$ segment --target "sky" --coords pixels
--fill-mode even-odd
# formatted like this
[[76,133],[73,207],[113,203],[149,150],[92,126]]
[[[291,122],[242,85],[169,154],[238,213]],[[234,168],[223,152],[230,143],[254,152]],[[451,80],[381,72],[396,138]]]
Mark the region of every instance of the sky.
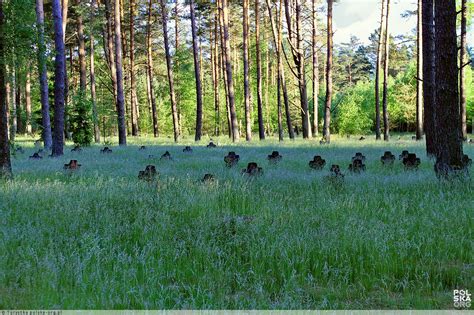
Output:
[[[379,27],[380,19],[380,0],[340,0],[339,3],[334,5],[334,26],[335,30],[334,39],[335,43],[348,42],[351,35],[357,36],[363,44],[368,44],[368,38],[373,31]],[[408,18],[401,17],[401,14],[406,11],[415,11],[417,7],[416,1],[410,0],[396,0],[391,2],[389,17],[390,21],[389,29],[392,35],[409,34],[415,29],[417,20],[415,16]],[[474,46],[474,32],[470,32],[468,35],[469,46]]]

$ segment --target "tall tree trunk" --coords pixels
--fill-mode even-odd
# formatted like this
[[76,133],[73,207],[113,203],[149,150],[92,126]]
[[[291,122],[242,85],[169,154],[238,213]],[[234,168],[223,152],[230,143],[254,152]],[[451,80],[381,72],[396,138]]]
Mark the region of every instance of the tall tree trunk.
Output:
[[176,143],[179,139],[179,121],[174,85],[173,71],[171,61],[171,57],[170,53],[169,44],[167,24],[167,12],[166,5],[164,0],[160,0],[160,3],[162,19],[163,35],[165,52],[167,68],[167,74],[168,78],[171,107],[173,119],[174,135],[174,139]]
[[25,110],[26,118],[25,122],[26,128],[26,132],[28,135],[32,134],[31,115],[32,115],[31,98],[31,74],[29,69],[28,68],[26,76],[25,93]]
[[313,124],[312,126],[313,136],[317,136],[319,131],[318,112],[319,87],[319,63],[317,49],[317,13],[316,15],[317,5],[316,0],[312,0],[312,64],[313,68],[312,75],[312,80],[313,114]]
[[118,120],[119,145],[127,145],[127,139],[126,141],[127,134],[125,116],[125,102],[124,98],[123,77],[122,37],[121,29],[120,6],[120,0],[115,0],[114,9],[115,45],[115,60],[116,68],[117,90],[117,94],[116,105]]
[[175,41],[175,50],[177,51],[179,48],[179,2],[176,0],[175,3]]
[[46,49],[44,37],[44,17],[43,0],[36,0],[36,10],[38,37],[38,70],[40,82],[41,111],[42,117],[42,135],[45,149],[49,150],[52,146],[52,136],[50,115],[48,78],[47,78],[46,55]]
[[22,94],[22,90],[20,77],[19,70],[15,71],[16,79],[15,78],[16,87],[15,91],[16,91],[15,97],[16,109],[16,113],[17,133],[22,134],[24,133],[24,130],[22,116],[22,108],[21,104]]
[[224,83],[224,90],[225,94],[226,106],[227,121],[229,138],[233,138],[232,133],[232,123],[231,119],[229,95],[228,91],[226,67],[225,63],[226,57],[225,58],[226,53],[224,37],[223,24],[224,24],[223,13],[221,9],[221,0],[216,0],[216,5],[218,9],[219,15],[219,24],[220,34],[221,48],[220,61],[222,72]]
[[76,19],[77,27],[77,31],[79,51],[80,85],[80,89],[81,97],[85,98],[87,81],[86,64],[84,32],[83,20],[80,5],[81,7],[81,0],[76,0],[76,6],[79,8]]
[[149,0],[148,10],[147,29],[147,68],[148,78],[149,94],[149,98],[150,106],[152,110],[152,117],[154,137],[159,137],[158,121],[157,114],[156,101],[154,93],[154,85],[153,81],[154,73],[152,50],[152,34],[151,30],[152,8],[152,0]]
[[112,7],[111,0],[105,0],[105,14],[107,23],[106,27],[107,31],[107,46],[110,74],[113,90],[115,104],[117,101],[117,76],[115,60],[114,36],[113,17],[113,12],[114,8]]
[[243,0],[243,52],[244,74],[244,104],[245,112],[246,134],[246,141],[251,141],[252,136],[252,132],[250,114],[250,98],[249,75],[249,55],[248,51],[249,41],[249,0]]
[[256,51],[257,85],[257,112],[258,116],[259,136],[260,141],[265,139],[265,130],[263,118],[262,91],[262,71],[260,51],[260,43],[259,8],[259,0],[255,0],[255,9],[254,7],[255,15],[255,31],[256,45],[255,47]]
[[65,51],[63,31],[63,23],[60,0],[52,0],[52,4],[54,25],[55,49],[56,50],[55,65],[54,96],[54,129],[52,151],[52,156],[55,157],[63,155],[64,137],[64,110],[65,100],[64,93],[66,76],[65,78]]
[[376,127],[375,125],[376,140],[381,140],[381,128],[380,105],[380,69],[382,68],[383,48],[383,42],[385,19],[385,0],[381,0],[381,13],[379,33],[378,43],[377,50],[377,56],[375,78],[375,107]]
[[197,33],[196,20],[195,15],[194,0],[190,0],[190,8],[191,20],[192,32],[193,50],[194,64],[196,87],[196,99],[197,103],[196,112],[195,142],[201,140],[202,128],[202,105],[203,107],[202,100],[201,73],[200,69],[199,58],[198,44]]
[[437,133],[436,146],[437,144],[435,170],[438,176],[444,177],[448,177],[452,171],[459,170],[468,167],[462,163],[463,152],[461,135],[459,125],[460,118],[459,107],[458,73],[457,64],[458,57],[457,50],[456,18],[457,18],[455,1],[435,0],[435,15],[436,19],[435,30],[436,68],[435,73],[436,79],[436,95],[435,93],[436,115],[435,126]]
[[[64,74],[65,78],[64,87],[65,110],[64,117],[64,130],[66,139],[69,139],[69,123],[67,107],[68,107],[69,93],[69,83],[68,78],[67,67],[66,52],[64,55],[65,60],[64,61]],[[66,34],[68,19],[68,12],[69,0],[61,0],[62,25],[63,37],[63,41],[65,45],[65,52],[67,48],[66,45]],[[72,65],[72,54],[70,54],[71,63]],[[72,68],[71,71],[72,73]]]
[[135,57],[134,44],[135,40],[134,33],[135,8],[135,0],[129,0],[130,18],[130,22],[129,26],[130,36],[129,53],[130,65],[130,103],[131,111],[132,133],[133,136],[138,136],[138,113],[137,106],[138,108],[136,93],[136,87],[135,64]]
[[10,130],[10,140],[14,142],[15,138],[17,131],[17,114],[16,105],[17,107],[16,100],[16,76],[14,68],[13,67],[13,72],[11,77],[12,81],[11,96],[11,121],[12,121]]
[[[294,132],[292,124],[292,121],[289,109],[289,99],[286,85],[285,74],[283,65],[282,46],[282,24],[283,6],[282,1],[280,1],[278,11],[278,18],[276,22],[274,20],[272,16],[272,11],[270,1],[266,0],[269,17],[273,35],[274,44],[276,48],[278,65],[277,69],[278,75],[278,86],[283,95],[283,99],[285,108],[286,119],[288,131],[290,139],[294,139]],[[283,139],[282,134],[279,130],[279,136],[281,142]],[[279,103],[279,107],[281,110],[281,103]],[[281,102],[281,98],[279,98],[280,102]]]
[[94,137],[95,143],[100,143],[100,130],[98,120],[97,106],[96,97],[96,93],[95,70],[95,56],[94,37],[94,33],[93,29],[95,21],[95,16],[97,8],[97,4],[96,0],[91,0],[91,27],[92,27],[90,35],[90,81],[91,91],[92,109],[93,117],[94,133]]
[[387,0],[386,16],[385,23],[385,29],[384,42],[385,46],[384,53],[384,57],[383,61],[384,67],[383,93],[383,110],[384,132],[384,141],[389,141],[389,125],[388,102],[388,81],[389,59],[389,38],[390,40],[389,32],[389,20],[390,0]]
[[227,86],[229,102],[229,106],[231,118],[232,136],[233,142],[239,141],[239,131],[237,118],[235,106],[234,101],[234,90],[232,72],[232,65],[230,56],[231,52],[230,42],[229,35],[229,20],[227,4],[227,0],[221,0],[221,8],[223,16],[224,47],[225,51],[225,60],[227,79]]
[[416,139],[421,141],[423,134],[423,84],[422,86],[423,74],[422,43],[422,0],[418,0],[417,28],[417,89],[416,112],[416,126],[417,124],[416,133]]
[[0,0],[0,178],[11,177],[12,173],[10,157],[10,151],[8,135],[7,118],[7,109],[6,98],[8,97],[6,93],[6,78],[5,51],[5,18],[3,8],[3,0]]
[[422,37],[423,69],[423,93],[424,115],[424,121],[427,155],[431,157],[435,156],[436,151],[435,109],[435,93],[436,95],[435,86],[435,40],[434,17],[434,4],[433,0],[422,0]]
[[465,78],[465,66],[467,66],[466,62],[467,48],[467,0],[462,0],[462,4],[461,11],[462,9],[461,18],[461,34],[460,57],[460,69],[459,73],[460,95],[460,106],[461,136],[464,142],[467,140],[467,124],[466,105],[467,101],[466,97]]
[[333,55],[333,29],[332,25],[333,5],[333,0],[327,0],[328,5],[327,20],[327,54],[326,77],[326,93],[325,106],[324,125],[323,136],[327,143],[330,143],[330,129],[331,109],[333,88],[332,85],[333,78],[332,77]]
[[218,32],[218,19],[219,13],[217,7],[215,13],[214,28],[214,39],[213,46],[211,50],[211,56],[213,57],[212,64],[213,66],[212,71],[212,75],[214,94],[215,123],[215,129],[214,133],[216,137],[220,135],[220,104],[219,81],[219,62],[218,41],[219,37]]
[[[295,0],[294,11],[290,5],[289,0],[285,0],[285,9],[289,41],[294,63],[297,70],[296,74],[298,81],[298,85],[300,96],[300,102],[303,134],[303,138],[312,138],[310,126],[310,117],[308,107],[307,91],[305,71],[305,60],[302,39],[302,17],[300,0]],[[292,17],[294,12],[295,18],[293,19]]]
[[10,124],[10,100],[11,88],[10,81],[8,77],[8,68],[9,67],[5,66],[5,90],[6,94],[5,99],[6,113],[7,123],[6,121],[7,128],[8,133],[10,130],[11,125]]

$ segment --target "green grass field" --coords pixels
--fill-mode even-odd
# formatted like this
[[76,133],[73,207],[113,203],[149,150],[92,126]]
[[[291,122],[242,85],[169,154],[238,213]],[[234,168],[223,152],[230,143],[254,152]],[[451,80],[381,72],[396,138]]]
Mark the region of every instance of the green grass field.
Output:
[[[131,139],[128,148],[112,146],[113,154],[99,154],[100,146],[85,148],[82,153],[70,153],[70,143],[61,158],[32,161],[27,158],[35,151],[33,141],[22,138],[17,143],[25,148],[25,153],[13,157],[14,181],[0,182],[0,309],[164,309],[277,309],[387,309],[426,309],[453,308],[453,288],[474,290],[473,228],[474,188],[472,178],[463,182],[439,183],[424,152],[424,146],[406,135],[389,143],[335,137],[331,145],[321,146],[317,142],[289,141],[280,144],[274,140],[233,145],[221,137],[218,148],[207,150],[205,141],[198,145],[188,140],[174,146],[169,140],[147,138]],[[405,148],[421,156],[422,164],[417,172],[405,172],[398,156]],[[346,169],[356,151],[366,154],[367,172],[352,176]],[[344,185],[334,186],[326,180],[331,164],[340,164],[345,175]],[[160,174],[156,184],[138,180],[137,175],[148,164],[155,164]],[[240,175],[240,170],[253,160],[264,168],[264,176],[253,179]],[[227,169],[222,160],[228,151],[234,151],[242,157],[237,168]],[[327,160],[327,166],[320,172],[311,170],[307,163],[317,153]],[[398,157],[392,170],[382,166],[379,156],[389,149]],[[62,165],[76,158],[83,167],[75,174],[64,173]],[[277,165],[270,165],[265,157],[273,150],[279,150],[284,159]],[[206,172],[214,174],[218,182],[208,184],[198,182]],[[168,149],[174,161],[160,161],[159,156]],[[474,158],[474,145],[465,145],[465,153]],[[185,154],[181,151],[186,144],[193,145],[193,154]],[[148,145],[147,151],[138,151],[139,145]]]

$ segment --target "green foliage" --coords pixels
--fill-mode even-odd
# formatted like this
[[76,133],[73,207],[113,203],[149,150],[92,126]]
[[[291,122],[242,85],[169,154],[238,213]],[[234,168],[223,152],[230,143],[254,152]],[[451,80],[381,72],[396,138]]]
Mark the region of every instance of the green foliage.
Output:
[[73,98],[73,108],[69,115],[70,130],[72,131],[72,138],[75,144],[78,144],[82,146],[89,146],[93,139],[92,107],[92,103],[83,93],[79,92]]
[[338,111],[337,123],[340,133],[344,135],[353,134],[364,134],[368,133],[373,125],[373,122],[368,111],[365,109],[369,106],[370,100],[370,95],[373,91],[372,85],[368,82],[359,82],[357,85],[350,89],[344,97],[339,106]]

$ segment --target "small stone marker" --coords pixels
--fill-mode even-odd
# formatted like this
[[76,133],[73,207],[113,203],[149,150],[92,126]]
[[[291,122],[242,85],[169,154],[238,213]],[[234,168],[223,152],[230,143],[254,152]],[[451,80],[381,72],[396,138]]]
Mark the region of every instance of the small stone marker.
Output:
[[344,174],[342,174],[340,169],[339,165],[337,165],[333,164],[330,169],[330,173],[329,177],[332,178],[337,179],[341,179],[341,181],[344,177]]
[[362,160],[360,161],[365,162],[366,158],[362,153],[358,152],[357,152],[353,158],[352,156],[352,161],[358,160]]
[[472,139],[471,139],[467,142],[470,144],[474,144],[474,140]]
[[362,137],[359,138],[359,141],[362,141],[366,139],[366,138],[362,136]]
[[105,147],[99,151],[104,154],[109,154],[113,152],[110,148],[106,146],[107,147]]
[[78,145],[75,145],[73,149],[71,149],[71,152],[75,152],[79,153],[82,152],[82,148]]
[[241,157],[234,152],[235,151],[230,151],[227,156],[224,157],[224,162],[225,162],[227,167],[229,167],[229,168],[234,166],[237,165],[238,162],[240,158]]
[[160,160],[172,160],[171,153],[170,155],[169,151],[167,151],[161,156]]
[[415,153],[410,153],[406,156],[408,157],[403,158],[403,164],[405,165],[405,169],[408,170],[417,170],[419,165],[421,164],[421,162],[420,158],[417,158]]
[[394,155],[389,151],[385,151],[384,155],[381,157],[381,161],[383,165],[388,166],[393,165],[395,160],[395,155]]
[[309,161],[309,167],[316,170],[322,170],[324,167],[326,163],[326,162],[321,156],[317,155],[315,155],[312,161]]
[[273,151],[269,156],[268,154],[267,158],[269,161],[269,162],[275,163],[279,163],[277,162],[281,161],[282,157],[279,153],[278,151]]
[[183,150],[184,153],[192,153],[193,151],[191,147],[190,146],[186,146]]
[[214,148],[218,146],[211,141],[207,146],[207,148]]
[[158,174],[154,165],[147,165],[144,171],[139,171],[139,173],[138,178],[141,180],[151,181],[155,180]]
[[20,146],[18,146],[15,151],[20,154],[23,154],[24,152],[23,148]]
[[258,167],[257,163],[253,162],[249,162],[247,168],[243,169],[242,169],[241,173],[245,175],[254,176],[258,176],[263,174],[263,169],[260,167]]
[[43,157],[37,152],[36,152],[31,156],[30,155],[29,159],[38,160],[42,159]]
[[349,166],[349,171],[353,173],[360,174],[360,173],[365,171],[366,170],[366,166],[361,159],[356,159],[352,161],[352,162]]
[[139,151],[144,151],[148,148],[146,146],[142,145],[141,147],[140,145]]
[[215,181],[215,179],[214,175],[208,173],[206,174],[205,174],[203,178],[202,177],[201,182],[206,183],[211,183]]
[[409,151],[405,150],[399,155],[399,160],[403,160],[403,159],[408,157]]
[[462,162],[465,167],[470,167],[472,164],[472,159],[470,159],[468,155],[464,154],[463,153]]
[[64,165],[63,169],[66,170],[72,171],[77,170],[81,167],[81,165],[80,163],[79,165],[77,160],[69,160],[71,161],[67,164],[64,164]]

